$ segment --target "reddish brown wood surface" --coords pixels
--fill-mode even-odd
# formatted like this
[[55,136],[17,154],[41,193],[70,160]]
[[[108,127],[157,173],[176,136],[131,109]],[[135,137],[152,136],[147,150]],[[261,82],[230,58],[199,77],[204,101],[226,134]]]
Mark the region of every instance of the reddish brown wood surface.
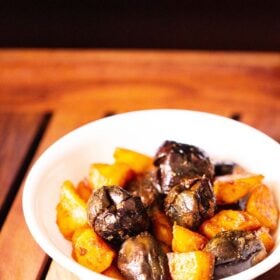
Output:
[[[58,138],[72,129],[86,122],[97,119],[107,114],[143,109],[158,108],[179,108],[206,111],[226,116],[234,114],[240,115],[242,121],[263,131],[275,139],[280,140],[280,54],[227,53],[179,52],[84,51],[70,51],[0,50],[0,114],[22,115],[40,115],[50,110],[53,116],[35,158],[46,148]],[[46,257],[33,240],[24,222],[21,206],[22,186],[6,219],[0,235],[0,279],[35,279],[40,276],[45,266]],[[70,279],[62,268],[52,271],[57,266],[53,263],[47,277],[54,280],[59,274],[62,279]],[[273,271],[259,279],[276,279],[279,273],[279,267]],[[4,166],[13,166],[9,155]],[[21,135],[15,131],[16,137],[24,141]],[[8,173],[7,168],[3,176]]]
[[280,68],[280,54],[228,53],[178,52],[134,52],[124,51],[120,52],[64,51],[7,51],[0,52],[0,61],[1,65],[0,76],[1,111],[24,111],[61,110],[69,114],[74,111],[93,112],[100,115],[107,111],[114,111],[119,112],[142,109],[167,107],[200,110],[226,115],[238,112],[242,114],[242,120],[262,130],[275,138],[280,139],[280,134],[278,128],[280,120],[279,114]]
[[0,113],[0,157],[1,161],[0,166],[0,184],[1,188],[0,205],[0,209],[3,210],[3,204],[8,198],[7,196],[9,192],[9,200],[12,200],[13,192],[13,188],[17,188],[16,183],[17,177],[19,177],[22,166],[38,130],[41,122],[42,122],[42,114],[24,113],[15,114],[15,113]]

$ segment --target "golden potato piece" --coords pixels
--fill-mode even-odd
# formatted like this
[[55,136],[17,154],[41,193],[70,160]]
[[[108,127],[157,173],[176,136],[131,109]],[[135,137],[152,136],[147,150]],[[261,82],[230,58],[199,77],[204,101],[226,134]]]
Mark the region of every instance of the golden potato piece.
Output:
[[247,174],[247,175],[242,174],[234,175],[230,175],[222,176],[216,179],[214,183],[214,193],[216,197],[217,204],[228,204],[236,202],[245,196],[250,192],[256,187],[261,184],[263,177],[262,175]]
[[169,268],[171,276],[173,280],[208,280],[212,279],[214,268],[215,257],[211,253],[202,251],[192,251],[194,252],[180,253],[167,253]]
[[275,200],[271,191],[266,185],[262,184],[258,188],[254,189],[249,198],[247,202],[246,209],[246,211],[256,217],[263,226],[268,228],[271,230],[275,230],[277,226],[278,220],[278,211]]
[[95,190],[104,186],[110,186],[115,185],[123,187],[134,175],[133,171],[128,165],[124,163],[107,164],[99,163],[95,163],[97,164],[92,164],[90,170],[89,179],[90,183]]
[[269,229],[264,227],[262,227],[256,231],[256,234],[260,240],[261,240],[265,247],[267,252],[269,253],[274,247],[275,243],[272,237],[269,232]]
[[169,246],[171,246],[173,236],[172,235],[172,227],[167,217],[164,213],[157,209],[154,209],[151,216],[152,223],[152,227],[154,235],[156,238],[158,240],[164,243]]
[[74,259],[80,264],[96,272],[100,273],[109,268],[116,254],[106,243],[103,239],[96,234],[92,229],[88,227],[84,227],[77,230],[75,232],[72,239],[73,252],[72,254]]
[[56,221],[60,231],[66,239],[71,239],[72,236],[75,230],[87,224],[86,203],[80,198],[75,189],[73,185],[70,181],[65,181],[61,187],[60,200],[57,206],[56,211],[57,216],[56,217]]
[[117,267],[113,265],[112,265],[107,269],[102,273],[102,274],[117,280],[125,280],[125,279],[121,274]]
[[250,214],[244,211],[230,210],[222,210],[211,218],[211,219],[204,221],[200,227],[200,232],[208,238],[210,239],[218,233],[222,231],[233,230],[255,230],[260,228],[261,226],[260,222],[256,218]]
[[198,250],[202,250],[208,241],[204,236],[196,232],[194,232],[188,229],[178,225],[174,224],[173,229],[172,250],[175,252],[180,252],[178,253],[194,251]]
[[79,182],[77,187],[76,190],[77,194],[86,202],[87,202],[92,192],[92,188],[91,188],[87,179],[85,179]]
[[141,173],[147,170],[151,167],[153,163],[153,159],[150,157],[146,155],[127,149],[119,147],[115,149],[114,154],[115,161],[118,163],[124,163],[131,167],[132,171],[133,169],[135,173]]

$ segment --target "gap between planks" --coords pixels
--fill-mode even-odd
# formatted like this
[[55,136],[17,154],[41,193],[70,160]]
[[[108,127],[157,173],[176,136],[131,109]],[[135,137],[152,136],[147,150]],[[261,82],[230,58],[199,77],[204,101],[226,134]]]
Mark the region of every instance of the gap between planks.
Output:
[[19,189],[27,170],[34,155],[46,129],[51,117],[51,113],[48,112],[41,115],[29,114],[19,114],[13,113],[0,115],[0,119],[2,119],[0,126],[1,144],[1,163],[3,166],[0,173],[0,183],[2,187],[2,194],[0,200],[0,230],[4,223],[7,215]]

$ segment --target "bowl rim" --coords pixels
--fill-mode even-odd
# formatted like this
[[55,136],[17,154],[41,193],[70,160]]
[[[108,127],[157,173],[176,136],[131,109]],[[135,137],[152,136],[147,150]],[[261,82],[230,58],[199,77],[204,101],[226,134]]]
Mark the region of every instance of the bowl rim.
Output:
[[[150,109],[146,110],[142,110],[126,112],[103,118],[89,122],[69,132],[54,142],[44,151],[41,154],[31,167],[25,180],[22,199],[22,204],[24,217],[29,230],[32,236],[42,249],[54,260],[66,269],[83,279],[90,279],[93,275],[98,276],[99,279],[112,279],[108,277],[90,270],[84,267],[58,250],[40,228],[33,210],[34,206],[36,185],[36,178],[39,177],[47,164],[47,158],[66,141],[70,140],[82,131],[87,129],[91,126],[98,126],[105,122],[109,122],[113,120],[117,121],[132,116],[130,115],[165,114],[178,114],[195,115],[215,119],[224,120],[235,125],[242,126],[257,133],[267,141],[279,148],[280,146],[276,141],[264,133],[251,126],[229,118],[227,117],[215,114],[199,111],[180,109]],[[258,276],[264,273],[280,263],[280,245],[271,254],[258,264],[240,273],[224,278],[226,280],[235,280],[238,278],[248,280]]]

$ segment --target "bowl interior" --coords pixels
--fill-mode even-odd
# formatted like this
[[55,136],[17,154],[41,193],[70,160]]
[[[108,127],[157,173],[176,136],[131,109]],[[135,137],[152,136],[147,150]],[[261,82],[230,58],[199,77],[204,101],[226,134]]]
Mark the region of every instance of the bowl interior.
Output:
[[[88,124],[70,133],[62,138],[45,151],[33,167],[28,176],[24,190],[23,203],[25,218],[32,234],[41,247],[53,258],[59,263],[76,274],[81,278],[102,279],[109,279],[82,267],[71,259],[71,243],[63,238],[56,225],[56,206],[58,202],[61,183],[65,180],[70,180],[75,184],[87,175],[91,163],[98,162],[110,163],[113,159],[112,157],[114,149],[119,146],[135,150],[146,154],[153,155],[164,140],[172,140],[195,145],[205,150],[211,158],[235,161],[250,171],[263,174],[266,182],[272,189],[278,202],[280,201],[280,190],[276,187],[280,185],[280,178],[278,170],[278,163],[280,156],[279,144],[260,132],[250,127],[235,121],[225,118],[205,113],[180,110],[148,110],[117,115]],[[276,234],[276,245],[274,251],[264,261],[250,269],[226,279],[251,279],[269,269],[277,263],[280,254],[279,225]]]

